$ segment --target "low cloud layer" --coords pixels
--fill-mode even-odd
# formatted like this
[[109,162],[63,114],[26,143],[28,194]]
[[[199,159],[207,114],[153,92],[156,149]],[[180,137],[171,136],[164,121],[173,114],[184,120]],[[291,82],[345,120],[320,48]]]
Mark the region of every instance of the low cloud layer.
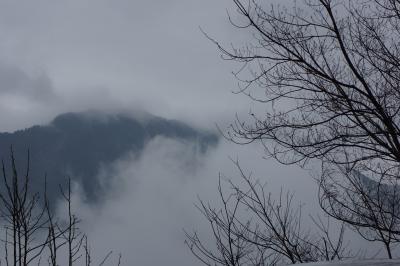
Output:
[[100,260],[112,249],[114,255],[113,259],[117,261],[117,254],[121,251],[124,265],[201,265],[190,253],[189,249],[185,246],[183,229],[190,231],[196,229],[207,242],[210,236],[210,231],[205,221],[194,205],[197,201],[197,196],[218,207],[217,186],[219,172],[223,173],[226,178],[231,178],[239,182],[238,174],[228,156],[236,156],[240,152],[243,167],[253,171],[254,175],[261,176],[263,181],[268,182],[270,191],[279,191],[281,185],[286,185],[287,189],[296,190],[299,201],[311,201],[316,193],[302,193],[314,186],[313,181],[307,177],[307,173],[296,168],[289,168],[278,172],[273,170],[273,163],[264,160],[259,157],[261,151],[254,146],[243,147],[233,146],[229,143],[223,142],[216,148],[203,155],[195,153],[188,143],[184,143],[174,140],[162,138],[157,138],[149,143],[139,161],[132,157],[127,157],[109,167],[118,168],[116,181],[110,189],[109,197],[103,206],[99,208],[84,204],[78,191],[75,195],[75,208],[82,221],[81,227],[89,235],[94,257]]
[[[116,263],[121,252],[123,265],[163,265],[167,266],[184,265],[202,265],[190,252],[185,243],[184,229],[191,233],[194,229],[206,243],[213,243],[209,226],[195,206],[198,201],[198,197],[216,207],[220,206],[217,188],[219,172],[224,180],[229,179],[238,184],[242,181],[230,158],[238,159],[245,172],[250,173],[261,182],[267,182],[266,190],[277,198],[281,189],[295,193],[294,207],[302,205],[305,228],[316,229],[310,222],[308,214],[321,214],[317,201],[317,186],[308,172],[297,167],[287,167],[279,169],[274,161],[261,159],[262,149],[256,145],[238,146],[222,141],[217,148],[209,150],[205,155],[194,153],[190,143],[159,137],[150,142],[139,159],[128,156],[109,166],[116,170],[117,177],[110,188],[107,199],[101,207],[85,204],[78,189],[74,195],[74,208],[82,221],[80,228],[89,235],[94,261],[101,261],[109,251],[113,252],[109,263]],[[346,234],[346,243],[360,256],[367,256],[383,254],[382,246],[366,242],[358,237],[355,233],[348,230]],[[364,253],[369,249],[375,252]],[[101,178],[107,178],[104,174]],[[335,228],[334,222],[331,228]],[[227,190],[229,186],[225,183]]]

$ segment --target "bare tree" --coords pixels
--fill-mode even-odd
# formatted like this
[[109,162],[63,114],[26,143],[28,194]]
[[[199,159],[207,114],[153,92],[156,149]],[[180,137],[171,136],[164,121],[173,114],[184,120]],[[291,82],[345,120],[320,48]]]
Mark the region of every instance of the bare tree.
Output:
[[394,179],[387,180],[384,175],[377,181],[354,170],[346,170],[341,167],[337,167],[334,171],[332,168],[324,169],[320,184],[319,202],[323,211],[338,220],[347,223],[367,241],[376,242],[380,242],[384,245],[388,258],[393,259],[392,246],[399,242],[400,230],[400,194],[398,179]]
[[400,0],[307,0],[292,2],[292,6],[272,5],[268,6],[257,0],[232,0],[240,18],[229,16],[230,21],[237,28],[251,33],[251,37],[244,46],[227,48],[208,36],[217,45],[225,59],[236,61],[243,64],[235,74],[240,83],[238,93],[244,94],[265,107],[265,113],[252,112],[244,119],[237,116],[224,135],[233,142],[243,144],[258,141],[265,147],[265,153],[283,164],[306,164],[311,160],[318,160],[322,166],[318,180],[320,187],[319,202],[325,212],[336,219],[346,223],[368,241],[379,241],[384,244],[388,257],[392,257],[391,246],[398,241],[399,227],[398,183],[400,179],[400,84]]
[[[19,266],[25,266],[34,264],[41,265],[42,257],[47,257],[47,264],[53,266],[60,265],[60,261],[66,260],[69,265],[83,264],[89,266],[92,262],[90,252],[86,235],[78,227],[80,221],[72,211],[71,182],[69,179],[66,191],[60,187],[62,198],[67,204],[67,218],[57,217],[53,214],[54,206],[51,207],[47,195],[47,191],[46,180],[44,184],[45,187],[42,199],[39,192],[31,191],[31,180],[29,174],[29,152],[26,173],[21,177],[18,172],[18,170],[12,148],[10,154],[11,168],[11,176],[7,175],[6,163],[2,162],[3,181],[0,190],[0,223],[3,229],[4,238],[0,240],[4,243],[4,261],[6,265]],[[102,260],[99,265],[104,265],[105,261],[109,261],[112,252],[109,252]],[[118,256],[118,266],[121,262],[121,255]]]
[[[88,241],[77,226],[79,222],[78,218],[72,213],[71,204],[71,181],[72,180],[68,179],[68,189],[66,194],[60,185],[60,190],[62,195],[64,199],[67,203],[68,213],[68,219],[67,226],[68,230],[61,235],[65,240],[67,244],[68,248],[68,265],[71,266],[83,255],[80,253],[84,240]],[[63,230],[58,227],[59,231],[63,232]]]
[[[37,241],[36,237],[47,223],[44,207],[39,207],[39,195],[36,193],[31,194],[30,188],[29,169],[29,152],[28,155],[28,164],[26,172],[22,180],[19,177],[13,152],[11,149],[11,177],[8,177],[4,162],[2,163],[3,183],[3,187],[0,194],[1,206],[1,217],[5,223],[4,227],[6,236],[4,241],[5,245],[6,262],[12,265],[27,265],[39,257],[42,253],[45,246],[46,240],[43,242]],[[11,260],[7,257],[12,256]]]
[[332,238],[329,223],[320,219],[314,219],[314,231],[302,225],[301,206],[293,206],[293,194],[281,191],[278,199],[274,199],[272,195],[265,190],[266,186],[254,180],[243,172],[236,161],[235,163],[246,186],[243,188],[228,180],[230,187],[229,193],[224,192],[220,179],[218,189],[222,207],[215,207],[200,200],[198,208],[209,223],[215,243],[214,247],[200,238],[197,233],[186,233],[187,238],[186,243],[194,255],[206,265],[277,265],[321,261],[338,260],[351,255],[343,243],[344,225],[340,227],[337,239]]
[[399,109],[400,91],[398,85],[400,78],[399,52],[400,18],[398,11],[399,0],[307,0],[296,2],[293,7],[284,8],[280,6],[264,7],[261,1],[253,0],[233,0],[241,19],[238,23],[230,16],[233,24],[239,28],[251,32],[253,37],[244,47],[225,48],[215,41],[225,58],[244,63],[236,75],[241,82],[239,93],[244,93],[256,101],[263,103],[267,110],[265,114],[250,113],[251,120],[238,118],[231,126],[226,136],[236,143],[246,143],[259,140],[265,145],[267,154],[286,164],[295,163],[303,163],[314,158],[337,164],[354,164],[367,162],[373,171],[378,163],[387,170],[387,175],[395,175],[400,159],[400,146]]

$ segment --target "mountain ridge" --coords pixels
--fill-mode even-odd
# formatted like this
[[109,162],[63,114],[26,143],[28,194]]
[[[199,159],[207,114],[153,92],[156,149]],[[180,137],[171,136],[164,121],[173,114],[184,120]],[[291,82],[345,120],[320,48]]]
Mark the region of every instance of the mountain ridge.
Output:
[[158,136],[175,139],[196,144],[197,151],[203,154],[210,148],[217,144],[218,138],[215,134],[193,128],[177,120],[170,120],[148,114],[139,118],[123,113],[115,113],[111,114],[90,111],[77,113],[71,112],[59,115],[46,125],[37,125],[12,132],[6,132],[0,133],[0,157],[5,163],[6,169],[10,169],[10,149],[12,145],[17,162],[17,170],[21,173],[26,169],[28,148],[30,153],[30,175],[33,181],[35,190],[39,190],[43,185],[45,173],[47,177],[47,183],[50,199],[56,199],[59,194],[58,185],[65,184],[68,177],[81,184],[86,197],[89,202],[95,202],[101,199],[104,189],[97,178],[100,166],[110,164],[129,153],[140,154],[148,142]]

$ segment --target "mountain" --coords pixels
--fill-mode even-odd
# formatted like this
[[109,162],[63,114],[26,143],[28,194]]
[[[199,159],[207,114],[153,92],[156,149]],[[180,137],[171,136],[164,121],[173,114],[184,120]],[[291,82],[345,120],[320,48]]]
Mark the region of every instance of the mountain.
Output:
[[104,192],[104,187],[97,178],[101,166],[109,164],[130,153],[140,155],[147,143],[157,136],[161,136],[195,143],[194,147],[202,154],[209,148],[217,144],[218,139],[216,135],[196,129],[178,121],[165,119],[151,115],[139,116],[135,117],[127,114],[108,114],[97,112],[83,112],[81,113],[68,113],[60,115],[47,125],[35,126],[10,133],[0,133],[0,157],[4,161],[8,173],[10,173],[10,147],[13,147],[19,174],[24,173],[26,168],[28,149],[30,154],[30,174],[33,190],[43,189],[45,174],[47,178],[48,195],[51,200],[59,196],[59,184],[65,184],[68,177],[80,183],[88,201],[94,202],[100,199]]

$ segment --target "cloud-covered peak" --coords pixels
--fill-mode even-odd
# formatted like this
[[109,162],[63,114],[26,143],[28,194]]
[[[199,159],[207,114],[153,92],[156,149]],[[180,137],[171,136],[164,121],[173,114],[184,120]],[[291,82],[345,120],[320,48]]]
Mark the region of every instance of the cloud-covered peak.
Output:
[[[25,168],[28,148],[30,150],[31,160],[31,176],[36,188],[40,189],[43,185],[45,173],[46,174],[51,198],[55,198],[59,193],[57,188],[59,184],[65,184],[67,177],[82,185],[84,194],[88,201],[94,202],[102,198],[104,194],[104,187],[113,177],[112,169],[107,167],[119,159],[128,156],[140,157],[143,150],[150,141],[158,137],[171,138],[180,142],[189,143],[194,153],[202,154],[210,147],[214,146],[218,139],[216,135],[198,130],[178,121],[168,120],[148,114],[146,120],[142,114],[140,120],[131,115],[122,113],[109,114],[100,112],[91,111],[78,113],[67,113],[57,116],[49,125],[35,126],[12,133],[0,133],[0,156],[7,161],[10,146],[13,146],[20,172]],[[106,173],[108,181],[98,180],[99,172]]]

